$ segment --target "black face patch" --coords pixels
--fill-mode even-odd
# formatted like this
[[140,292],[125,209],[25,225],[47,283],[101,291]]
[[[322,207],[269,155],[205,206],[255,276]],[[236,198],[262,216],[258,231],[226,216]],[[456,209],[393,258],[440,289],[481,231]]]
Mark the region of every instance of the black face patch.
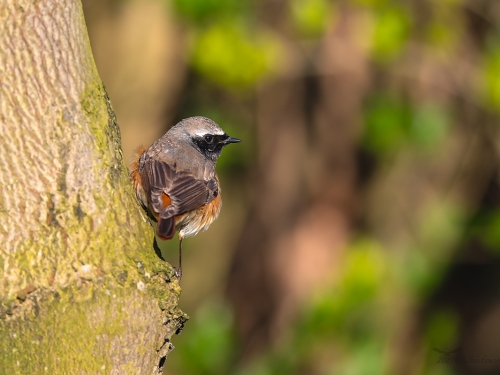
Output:
[[197,145],[201,152],[211,159],[216,158],[221,154],[222,147],[226,145],[225,141],[230,137],[226,134],[220,135],[207,134],[203,136],[197,136],[192,138],[194,143]]

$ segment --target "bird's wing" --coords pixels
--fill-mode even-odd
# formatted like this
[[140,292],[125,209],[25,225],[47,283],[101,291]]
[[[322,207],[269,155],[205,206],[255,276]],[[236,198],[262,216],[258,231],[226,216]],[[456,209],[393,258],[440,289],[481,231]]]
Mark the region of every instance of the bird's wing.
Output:
[[183,171],[176,171],[174,167],[163,161],[159,161],[152,159],[148,159],[145,163],[143,171],[147,176],[148,185],[146,188],[149,194],[151,206],[155,212],[159,214],[158,234],[164,238],[172,238],[175,224],[173,218],[178,215],[198,208],[208,203],[218,194],[217,183],[215,177],[210,180],[200,180],[195,178],[191,173]]

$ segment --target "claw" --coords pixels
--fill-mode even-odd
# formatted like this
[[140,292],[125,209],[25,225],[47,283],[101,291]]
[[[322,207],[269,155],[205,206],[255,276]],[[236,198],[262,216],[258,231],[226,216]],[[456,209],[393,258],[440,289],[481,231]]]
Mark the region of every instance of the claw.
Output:
[[182,277],[182,270],[181,268],[173,267],[174,271],[174,274],[176,278],[180,281]]

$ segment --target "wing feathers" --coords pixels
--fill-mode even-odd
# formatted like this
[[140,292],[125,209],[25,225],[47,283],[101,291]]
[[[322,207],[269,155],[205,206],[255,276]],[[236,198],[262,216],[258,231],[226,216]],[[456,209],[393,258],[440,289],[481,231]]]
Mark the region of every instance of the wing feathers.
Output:
[[[217,182],[215,178],[207,181],[197,179],[192,175],[186,172],[178,172],[168,164],[163,162],[150,159],[146,161],[144,168],[148,181],[147,186],[152,208],[159,214],[163,226],[162,233],[170,235],[171,225],[175,226],[172,219],[172,224],[169,224],[167,219],[198,208],[210,202],[217,194],[213,194],[217,189]],[[165,194],[170,200],[169,205],[165,206]],[[158,232],[160,235],[160,228]]]

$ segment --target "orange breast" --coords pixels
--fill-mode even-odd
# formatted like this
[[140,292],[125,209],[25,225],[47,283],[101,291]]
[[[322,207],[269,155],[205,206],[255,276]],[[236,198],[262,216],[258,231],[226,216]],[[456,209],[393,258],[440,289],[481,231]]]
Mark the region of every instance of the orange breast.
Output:
[[207,220],[209,220],[213,218],[210,222],[210,223],[217,218],[218,215],[220,211],[222,202],[221,198],[221,194],[219,193],[211,202],[201,208],[204,210],[204,215],[207,216]]

